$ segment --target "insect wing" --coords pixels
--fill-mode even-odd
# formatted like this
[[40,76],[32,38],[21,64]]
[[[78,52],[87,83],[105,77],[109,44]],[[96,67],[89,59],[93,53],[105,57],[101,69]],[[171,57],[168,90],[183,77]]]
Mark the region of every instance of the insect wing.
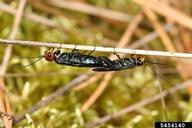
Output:
[[115,71],[113,69],[105,67],[97,67],[99,68],[95,68],[91,71],[100,72],[104,72],[111,71]]

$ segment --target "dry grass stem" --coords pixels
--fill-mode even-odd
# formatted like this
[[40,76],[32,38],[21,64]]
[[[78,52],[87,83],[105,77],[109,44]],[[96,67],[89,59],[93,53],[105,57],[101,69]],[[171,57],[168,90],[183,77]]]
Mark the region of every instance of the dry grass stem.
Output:
[[163,44],[167,50],[168,51],[176,51],[172,44],[172,42],[164,29],[163,29],[158,21],[158,20],[154,12],[153,13],[150,9],[144,8],[144,10],[148,18],[149,18],[158,34],[159,34],[159,36],[161,39]]
[[[2,77],[0,77],[0,83],[1,87],[0,94],[0,111],[1,111],[10,115],[11,115],[11,109],[9,101],[7,95],[6,96],[6,91],[5,87],[4,78]],[[16,12],[15,19],[13,25],[12,30],[9,36],[10,41],[11,40],[15,39],[16,35],[21,19],[23,13],[22,13],[24,9],[26,1],[27,0],[20,0],[19,3],[18,8]],[[12,45],[8,45],[5,50],[5,52],[1,66],[1,70],[0,74],[5,74],[6,70],[7,70],[8,62],[10,58],[12,51]],[[12,128],[12,119],[8,118],[10,117],[4,116],[3,119],[4,124],[6,128]]]
[[121,110],[105,116],[93,121],[87,122],[85,125],[86,128],[92,128],[107,122],[115,118],[117,118],[124,115],[134,111],[140,108],[157,101],[161,99],[163,97],[165,97],[178,91],[187,87],[192,86],[192,80],[188,80],[181,84],[179,84],[167,90],[162,92],[162,93],[155,95],[146,99],[142,100],[141,101],[134,104],[123,109],[121,109]]
[[[99,52],[109,52],[113,53],[114,52],[114,48],[108,47],[91,46],[83,45],[66,44],[58,43],[53,43],[43,42],[31,41],[13,40],[0,39],[0,44],[5,44],[22,45],[31,46],[42,47],[59,48],[73,49],[76,48],[77,50],[81,50],[92,51],[94,49]],[[115,51],[118,53],[130,54],[147,55],[153,56],[166,57],[186,58],[190,59],[192,58],[192,54],[188,53],[170,52],[159,51],[145,50],[128,49],[124,48],[115,48]]]
[[169,7],[169,6],[161,2],[156,1],[152,0],[132,0],[136,3],[144,7],[152,10],[162,15],[163,16],[164,16],[169,19],[170,19],[175,22],[180,24],[190,29],[192,29],[192,19],[188,16],[182,12],[178,10],[173,7]]
[[32,106],[23,114],[19,116],[16,116],[14,119],[14,124],[16,124],[20,122],[21,121],[26,118],[25,115],[26,113],[31,114],[38,110],[47,105],[51,102],[55,100],[57,98],[61,96],[68,91],[80,83],[81,83],[87,79],[88,79],[89,75],[81,75],[77,77],[71,81],[67,84],[62,86],[61,88],[57,89],[57,90],[46,97],[44,98],[43,99]]
[[53,6],[59,7],[62,8],[66,8],[71,10],[75,10],[81,12],[93,15],[102,17],[111,19],[119,21],[128,22],[130,22],[132,18],[126,14],[121,12],[111,10],[98,7],[97,7],[83,3],[72,1],[68,1],[52,0],[48,0],[50,1],[45,1],[49,4]]

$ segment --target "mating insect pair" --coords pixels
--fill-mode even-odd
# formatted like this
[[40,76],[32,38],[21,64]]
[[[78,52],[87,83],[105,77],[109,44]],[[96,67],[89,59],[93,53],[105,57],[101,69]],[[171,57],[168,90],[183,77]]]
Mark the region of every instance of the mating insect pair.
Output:
[[99,72],[110,71],[115,71],[127,69],[133,68],[137,66],[140,66],[144,64],[144,57],[136,57],[132,55],[131,56],[130,58],[120,58],[118,54],[115,51],[115,54],[118,58],[118,60],[110,60],[108,57],[102,56],[97,57],[89,55],[94,51],[92,51],[86,55],[74,49],[72,52],[68,53],[67,52],[61,53],[61,51],[59,50],[54,51],[52,48],[50,51],[45,51],[44,55],[43,56],[47,61],[51,62],[55,61],[57,64],[73,66],[80,67],[93,67],[93,71]]

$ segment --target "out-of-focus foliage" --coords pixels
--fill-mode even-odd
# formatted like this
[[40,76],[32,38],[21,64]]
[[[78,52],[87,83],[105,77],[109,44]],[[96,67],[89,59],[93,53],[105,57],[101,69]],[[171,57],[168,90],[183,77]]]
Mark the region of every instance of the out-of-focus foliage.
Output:
[[[50,104],[31,115],[26,114],[27,119],[18,124],[16,127],[37,128],[58,128],[65,127],[76,128],[83,127],[85,122],[104,116],[107,114],[117,111],[141,100],[156,94],[159,93],[159,89],[157,85],[158,80],[156,75],[154,75],[154,69],[148,66],[144,66],[131,70],[127,70],[115,73],[106,90],[90,109],[83,113],[80,112],[80,108],[86,99],[90,96],[101,80],[94,83],[82,90],[78,91],[70,91]],[[28,67],[23,67],[23,65],[27,65],[34,61],[34,59],[30,59],[18,58],[22,57],[38,56],[44,53],[47,48],[17,46],[14,47],[7,74],[14,73],[14,74],[21,73],[29,74],[32,73],[37,73],[37,76],[23,77],[6,77],[6,86],[10,100],[13,113],[18,114],[22,114],[27,109],[37,102],[51,93],[55,90],[69,82],[79,74],[87,73],[88,69],[84,68],[69,67],[47,62],[43,59],[35,64]],[[104,37],[108,38],[117,42],[121,37],[126,27],[126,24],[116,23],[111,23],[99,18],[81,13],[74,12],[63,10],[63,16],[52,15],[34,8],[29,3],[26,7],[25,11],[35,13],[57,22],[62,26],[66,27],[70,31],[68,32],[61,31],[57,28],[50,28],[44,25],[22,18],[21,24],[17,35],[17,39],[53,42],[65,42],[73,44],[77,44],[105,46],[115,46],[115,44],[103,44]],[[141,108],[136,111],[113,120],[101,126],[103,128],[133,128],[153,127],[155,121],[162,121],[165,113],[163,111],[161,102],[159,101],[145,107]],[[166,98],[166,105],[170,121],[192,121],[192,113],[191,111],[192,101],[187,95],[185,91],[182,91]],[[89,4],[97,6],[121,11],[133,16],[139,11],[139,8],[129,0],[81,0]],[[2,11],[0,13],[0,38],[7,38],[11,30],[14,16]],[[167,89],[177,83],[182,82],[178,74],[163,74],[164,77],[159,80],[163,89]],[[148,47],[161,50],[161,45],[158,39],[152,42]],[[44,72],[58,72],[52,76],[44,75],[40,76],[38,75]],[[0,59],[2,59],[5,46],[1,45],[0,48]],[[8,4],[14,8],[17,1],[14,1]],[[103,53],[95,53],[93,54],[105,56],[109,54]],[[85,34],[90,34],[93,36],[86,37]],[[60,72],[67,73],[63,75],[59,74]],[[146,29],[144,33],[151,31]],[[77,34],[75,32],[81,33],[83,35]],[[168,83],[164,81],[169,81],[169,85]]]

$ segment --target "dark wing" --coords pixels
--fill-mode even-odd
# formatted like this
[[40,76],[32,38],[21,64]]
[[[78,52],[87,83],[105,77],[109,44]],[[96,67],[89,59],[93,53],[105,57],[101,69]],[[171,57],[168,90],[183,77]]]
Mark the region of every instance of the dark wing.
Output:
[[92,71],[99,72],[105,72],[110,71],[114,71],[116,70],[106,67],[100,67],[92,69]]

